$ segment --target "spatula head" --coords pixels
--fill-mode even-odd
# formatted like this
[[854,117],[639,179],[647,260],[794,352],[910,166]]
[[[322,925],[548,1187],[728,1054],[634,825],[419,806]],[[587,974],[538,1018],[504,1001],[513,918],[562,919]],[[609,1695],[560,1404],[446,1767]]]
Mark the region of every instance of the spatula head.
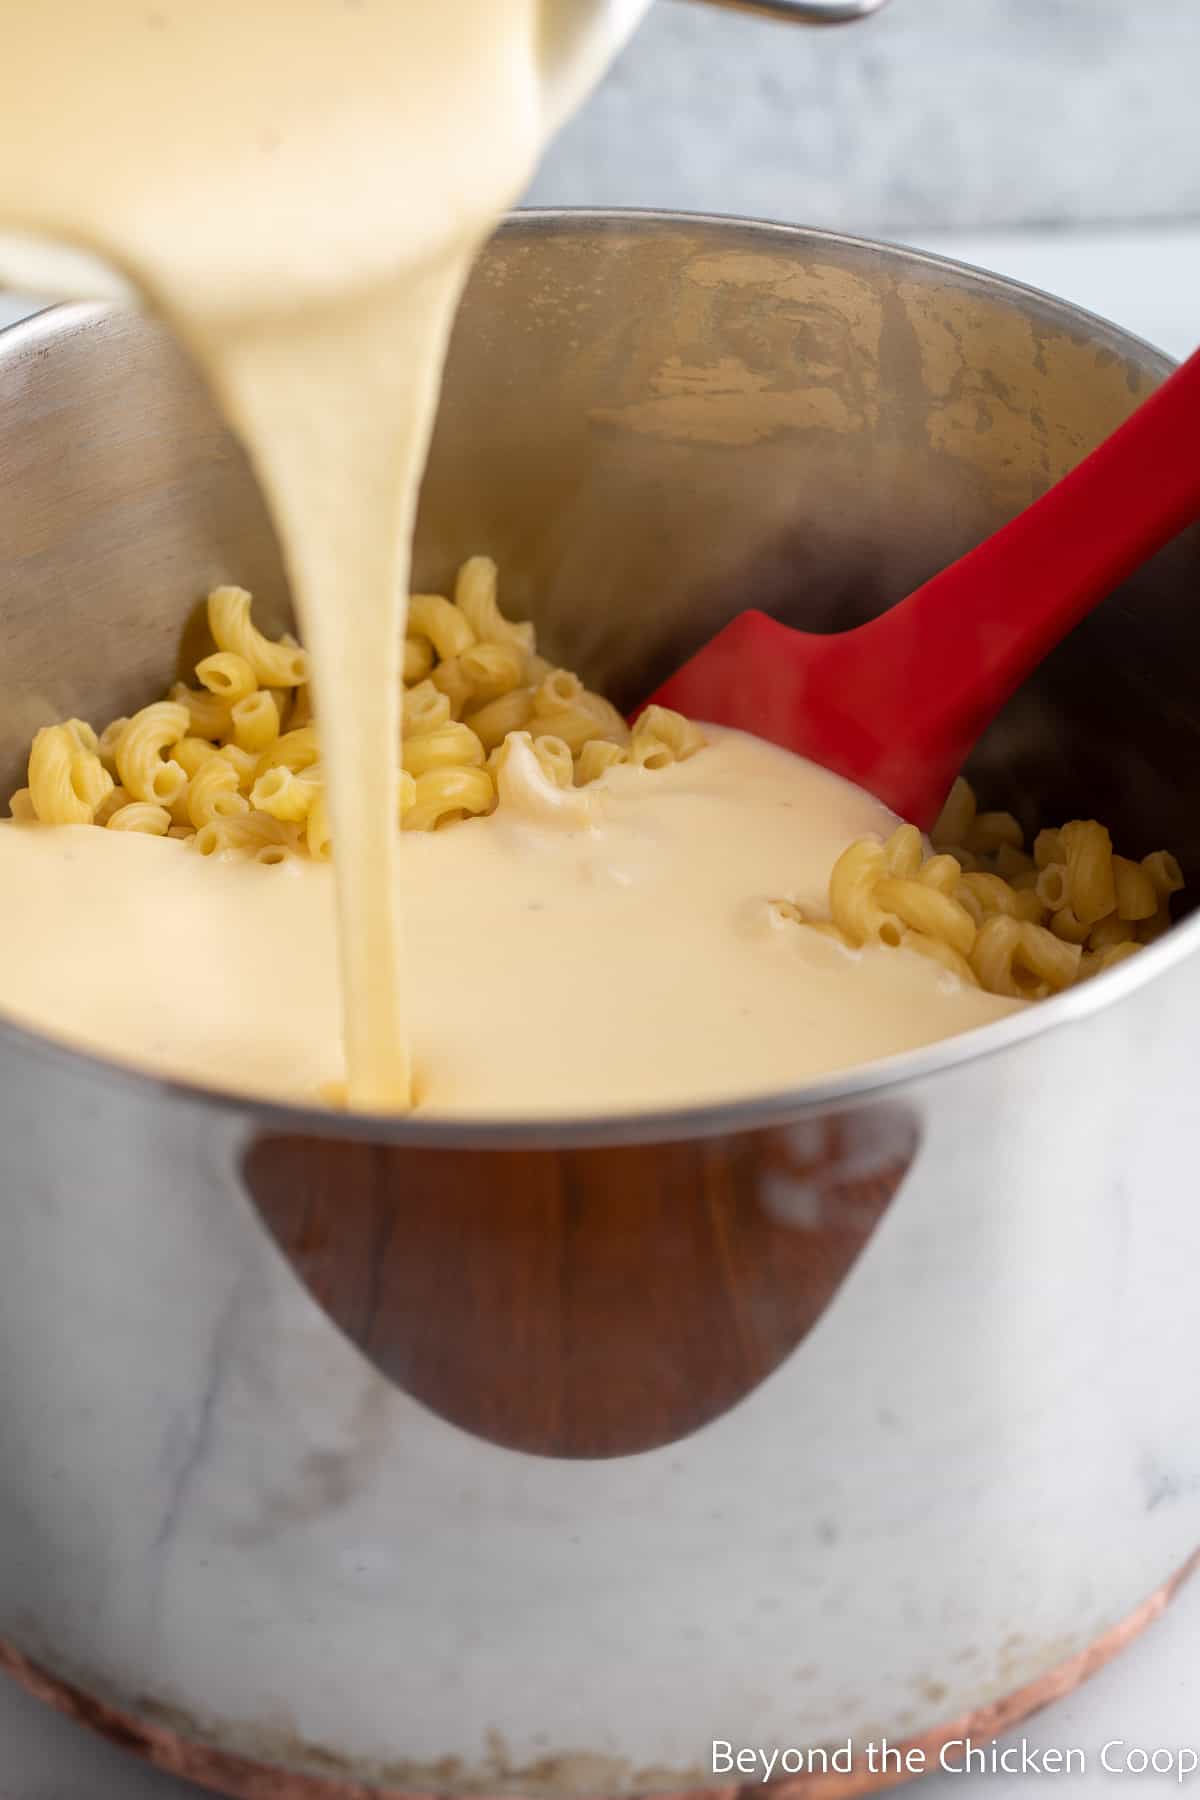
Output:
[[971,740],[942,743],[919,728],[914,708],[906,707],[906,675],[868,627],[823,637],[792,629],[756,610],[741,613],[658,688],[650,699],[696,720],[746,731],[811,760],[871,792],[900,815],[927,829],[934,821]]

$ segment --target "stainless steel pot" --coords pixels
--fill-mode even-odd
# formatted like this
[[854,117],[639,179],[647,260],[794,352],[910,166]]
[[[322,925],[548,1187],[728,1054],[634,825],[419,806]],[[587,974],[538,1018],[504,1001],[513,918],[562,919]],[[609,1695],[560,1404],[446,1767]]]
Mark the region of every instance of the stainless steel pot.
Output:
[[[172,1086],[0,1027],[0,1636],[23,1677],[162,1762],[242,1794],[663,1791],[712,1779],[712,1740],[766,1748],[954,1735],[973,1713],[977,1735],[1081,1674],[1200,1543],[1195,1056],[1200,927],[1188,921],[1131,964],[988,1031],[750,1106],[562,1127],[352,1121]],[[535,214],[512,221],[482,259],[459,320],[422,508],[418,578],[428,584],[483,545],[501,558],[508,597],[587,676],[628,698],[748,600],[811,626],[843,626],[888,605],[1071,465],[1167,371],[1165,359],[1096,319],[1000,280],[884,246],[726,220]],[[14,785],[30,730],[49,716],[124,712],[163,686],[190,606],[217,579],[238,579],[286,610],[276,546],[243,459],[166,331],[132,315],[75,306],[15,328],[0,348],[0,773]],[[991,800],[1033,817],[1096,812],[1135,853],[1166,842],[1200,875],[1194,651],[1197,544],[1183,540],[1058,650],[980,746],[974,774]]]

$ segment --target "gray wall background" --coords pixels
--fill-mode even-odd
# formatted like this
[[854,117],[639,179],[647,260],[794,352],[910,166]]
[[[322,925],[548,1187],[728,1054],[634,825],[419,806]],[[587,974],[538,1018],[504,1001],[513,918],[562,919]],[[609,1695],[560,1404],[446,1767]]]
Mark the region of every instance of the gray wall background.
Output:
[[882,14],[852,26],[814,31],[681,0],[657,0],[641,29],[592,100],[553,148],[529,196],[530,203],[654,206],[734,212],[860,231],[898,232],[953,227],[1107,223],[1200,217],[1200,0],[894,0]]

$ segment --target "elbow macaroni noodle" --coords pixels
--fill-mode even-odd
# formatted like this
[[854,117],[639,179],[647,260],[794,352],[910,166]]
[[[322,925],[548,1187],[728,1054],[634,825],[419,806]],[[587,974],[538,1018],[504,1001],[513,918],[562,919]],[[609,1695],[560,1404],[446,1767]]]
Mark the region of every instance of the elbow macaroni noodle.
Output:
[[166,836],[171,826],[171,814],[163,807],[149,802],[129,801],[109,814],[105,822],[109,829],[129,831],[158,836]]
[[27,789],[34,818],[45,823],[90,823],[103,796],[97,793],[90,764],[104,772],[97,758],[82,746],[77,736],[66,724],[43,727],[35,736],[29,758]]
[[116,743],[115,762],[121,785],[137,800],[169,807],[179,798],[187,784],[187,774],[179,763],[165,754],[189,732],[189,714],[184,706],[163,700],[143,708],[128,721]]
[[490,557],[474,556],[466,561],[458,572],[455,591],[455,602],[470,624],[478,644],[511,644],[527,655],[532,655],[536,649],[534,628],[531,623],[506,620],[499,608],[497,594],[497,566]]
[[235,654],[248,664],[256,684],[262,687],[296,687],[308,682],[309,672],[307,654],[289,639],[272,641],[259,632],[251,621],[251,596],[245,589],[224,585],[210,592],[207,605],[209,628],[218,651]]
[[242,656],[230,651],[219,651],[197,663],[195,670],[196,677],[209,692],[232,704],[252,694],[258,686],[257,678],[249,662]]

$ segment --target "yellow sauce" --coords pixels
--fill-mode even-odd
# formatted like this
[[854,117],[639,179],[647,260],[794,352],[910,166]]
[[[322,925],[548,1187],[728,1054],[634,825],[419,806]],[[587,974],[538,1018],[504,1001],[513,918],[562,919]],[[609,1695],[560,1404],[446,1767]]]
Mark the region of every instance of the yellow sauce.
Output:
[[[713,731],[710,746],[689,760],[655,772],[621,766],[582,791],[557,791],[510,757],[494,816],[404,839],[403,900],[410,947],[404,992],[415,1045],[416,1105],[428,1113],[525,1117],[641,1110],[759,1095],[1000,1018],[1021,1005],[962,985],[913,952],[875,947],[854,953],[798,924],[773,922],[767,901],[780,895],[823,909],[830,866],[850,837],[893,828],[896,820],[865,792],[747,735]],[[333,883],[330,865],[292,858],[278,867],[197,855],[184,843],[94,829],[11,824],[0,828],[0,941],[19,948],[2,975],[5,1010],[27,1023],[120,1059],[219,1086],[309,1100],[342,1075]]]
[[[184,845],[79,827],[8,827],[0,833],[0,940],[10,949],[0,993],[13,1016],[106,1053],[227,1087],[309,1097],[344,1073],[352,1106],[400,1110],[411,1102],[409,1043],[416,1045],[416,1101],[431,1111],[496,1114],[612,1111],[751,1095],[948,1034],[1010,1010],[906,953],[851,955],[815,934],[772,926],[764,904],[774,894],[819,901],[834,857],[855,834],[891,823],[870,797],[753,740],[726,735],[689,763],[660,772],[613,770],[586,801],[513,793],[494,818],[402,842],[396,827],[399,661],[413,514],[453,312],[475,248],[526,181],[545,137],[597,73],[639,0],[620,0],[606,37],[577,0],[42,0],[8,11],[0,76],[0,223],[99,251],[132,278],[176,324],[248,447],[279,526],[315,679],[337,867],[205,862]],[[401,912],[411,953],[401,980]]]
[[[305,639],[315,658],[331,821],[338,848],[336,883],[349,1101],[360,1108],[402,1108],[409,1103],[408,1024],[402,995],[395,788],[400,650],[412,523],[452,315],[475,249],[527,180],[546,135],[601,69],[608,43],[577,0],[113,0],[42,0],[7,11],[0,69],[0,223],[98,250],[133,278],[178,327],[246,442],[280,530]],[[632,23],[628,3],[614,9],[613,22]]]

